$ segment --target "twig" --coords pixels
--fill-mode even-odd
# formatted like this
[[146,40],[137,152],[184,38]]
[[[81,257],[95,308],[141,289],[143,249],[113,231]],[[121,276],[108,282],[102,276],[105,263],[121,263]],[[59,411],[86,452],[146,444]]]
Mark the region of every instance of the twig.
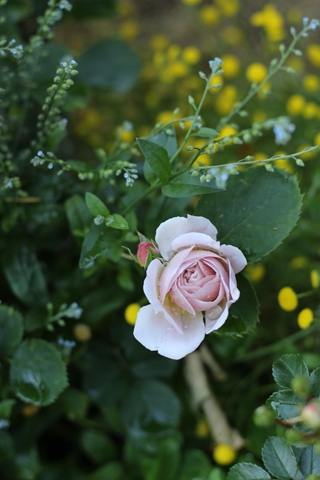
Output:
[[214,441],[218,443],[227,443],[237,450],[241,448],[245,442],[238,432],[230,427],[225,414],[219,405],[213,393],[210,389],[208,383],[202,362],[201,356],[199,352],[194,352],[186,356],[185,363],[185,377],[190,388],[193,401],[195,405],[202,408],[209,426]]
[[211,353],[208,347],[207,347],[204,342],[200,347],[199,352],[201,359],[206,366],[208,367],[212,374],[214,379],[220,382],[224,382],[227,378],[227,374],[221,367],[215,359]]

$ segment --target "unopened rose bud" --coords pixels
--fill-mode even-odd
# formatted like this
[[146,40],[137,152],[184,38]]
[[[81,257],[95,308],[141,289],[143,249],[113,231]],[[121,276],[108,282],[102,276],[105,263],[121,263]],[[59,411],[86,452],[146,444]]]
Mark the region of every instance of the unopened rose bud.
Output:
[[256,426],[261,427],[267,427],[273,424],[274,422],[275,417],[274,412],[265,405],[262,405],[255,410],[253,414],[253,420]]
[[320,403],[316,400],[311,400],[302,410],[301,415],[301,419],[305,425],[313,429],[319,429],[320,427]]
[[296,430],[292,428],[293,429],[286,430],[285,434],[285,438],[290,444],[294,444],[300,441],[301,441],[301,433]]
[[294,392],[298,395],[305,396],[309,394],[310,388],[310,384],[307,378],[302,376],[297,376],[292,379],[291,383],[291,387]]
[[140,265],[144,267],[146,264],[148,256],[149,250],[150,250],[157,254],[160,254],[159,250],[155,248],[153,244],[150,242],[140,242],[138,246],[137,253],[137,258]]

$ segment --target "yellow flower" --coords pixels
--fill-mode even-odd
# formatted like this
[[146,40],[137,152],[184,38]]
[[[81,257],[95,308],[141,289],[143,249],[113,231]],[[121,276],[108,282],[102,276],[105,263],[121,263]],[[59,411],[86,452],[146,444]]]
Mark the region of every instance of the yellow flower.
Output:
[[132,20],[127,20],[120,25],[119,31],[120,37],[126,40],[130,40],[135,39],[139,32],[139,27],[138,23]]
[[204,419],[198,421],[196,426],[195,433],[198,438],[204,438],[208,436],[210,432],[208,424],[206,420]]
[[211,161],[209,156],[205,155],[199,155],[201,156],[197,158],[193,165],[195,167],[200,167],[209,166],[211,165]]
[[313,44],[309,44],[306,48],[306,51],[307,57],[312,64],[317,67],[320,67],[320,45],[312,43]]
[[91,328],[87,325],[83,323],[78,323],[74,326],[73,331],[74,337],[80,342],[86,342],[91,339],[92,335]]
[[229,55],[225,55],[221,57],[222,61],[223,61],[222,68],[224,72],[224,76],[227,78],[231,78],[235,77],[238,73],[240,69],[240,62],[238,58],[234,55],[230,54]]
[[121,141],[129,143],[133,141],[135,137],[133,131],[123,130],[120,135],[120,137]]
[[140,309],[141,308],[139,304],[135,303],[132,303],[127,306],[124,313],[125,320],[131,325],[134,325],[136,322],[137,316]]
[[219,114],[223,115],[227,115],[231,111],[235,104],[237,100],[237,91],[234,85],[227,85],[219,94],[216,100],[216,108]]
[[218,22],[219,18],[219,11],[214,6],[206,5],[200,9],[200,18],[202,22],[206,25],[211,26],[215,25]]
[[298,304],[298,301],[297,296],[293,289],[290,287],[283,287],[279,292],[278,297],[278,301],[281,308],[286,311],[292,311],[296,309]]
[[257,123],[265,121],[267,118],[267,113],[265,111],[261,110],[255,110],[253,113],[253,123]]
[[151,37],[150,43],[153,50],[162,50],[166,48],[169,44],[169,40],[167,36],[163,34],[156,34]]
[[318,113],[318,106],[316,103],[312,102],[307,102],[302,112],[302,115],[307,119],[311,119],[316,117]]
[[271,84],[270,82],[266,82],[260,89],[258,93],[258,97],[261,99],[265,99],[266,98],[268,94],[271,89]]
[[296,73],[302,73],[304,70],[305,66],[304,62],[301,57],[292,57],[287,60],[286,65],[287,66],[291,67]]
[[277,167],[286,171],[290,173],[294,173],[294,169],[290,162],[290,160],[285,158],[286,159],[280,159],[275,161],[274,163]]
[[266,4],[262,10],[253,14],[250,18],[250,21],[253,26],[260,27],[264,28],[269,40],[274,41],[278,41],[282,40],[285,36],[285,32],[283,26],[284,22],[282,16],[273,4]]
[[297,7],[291,7],[287,12],[287,18],[290,24],[300,24],[302,19],[302,14],[301,10]]
[[314,141],[314,145],[319,145],[320,143],[320,133],[319,133],[315,136]]
[[268,155],[263,152],[257,152],[255,153],[254,154],[254,160],[264,160],[268,158]]
[[262,264],[257,263],[259,264],[248,265],[246,268],[245,273],[249,280],[255,283],[257,283],[261,281],[265,275],[265,266]]
[[170,45],[167,51],[167,58],[171,61],[173,61],[177,59],[181,52],[181,48],[180,46],[176,44],[171,44],[173,45]]
[[319,288],[320,282],[319,274],[317,270],[312,270],[310,276],[311,284],[314,289],[315,289]]
[[242,31],[239,27],[232,25],[230,25],[225,28],[222,32],[222,37],[224,41],[233,46],[238,45],[242,43],[244,38],[244,35]]
[[299,156],[300,157],[304,160],[307,160],[313,158],[316,154],[316,153],[312,151],[304,153],[300,153],[302,151],[305,149],[310,147],[310,145],[306,144],[302,144],[304,145],[300,145],[297,149],[299,153]]
[[302,310],[299,312],[297,320],[299,326],[301,329],[305,329],[309,327],[313,320],[313,313],[311,309],[310,308],[306,308]]
[[308,260],[306,257],[302,256],[298,256],[294,258],[293,258],[290,263],[291,268],[296,269],[298,269],[306,267],[308,264]]
[[224,82],[223,79],[222,75],[218,74],[220,75],[216,75],[211,79],[210,84],[210,86],[218,85],[222,85],[219,87],[210,89],[209,92],[212,93],[216,93],[220,91],[222,87]]
[[237,129],[231,126],[227,125],[226,125],[221,128],[220,133],[218,138],[222,138],[226,137],[231,136],[237,133]]
[[303,85],[306,90],[310,92],[314,92],[318,90],[320,85],[320,81],[318,76],[310,74],[310,75],[305,76],[303,80]]
[[223,14],[224,15],[229,17],[234,16],[238,13],[240,5],[239,4],[239,0],[216,0],[216,2],[219,6]]
[[215,462],[221,465],[228,465],[234,462],[234,461],[236,457],[236,452],[234,448],[230,445],[225,443],[219,443],[213,450],[213,458]]
[[165,124],[171,121],[173,117],[173,113],[170,111],[164,110],[157,115],[156,119],[157,123],[161,123]]
[[261,63],[257,62],[256,62],[249,65],[246,70],[246,75],[247,79],[251,82],[255,82],[259,83],[264,80],[264,79],[267,75],[268,71],[266,67],[266,66]]
[[170,64],[167,68],[167,72],[169,76],[169,78],[172,77],[173,79],[178,78],[185,77],[188,73],[188,67],[183,62],[179,61],[174,61],[174,62]]
[[200,4],[202,0],[181,0],[183,4],[190,6],[194,6]]
[[286,104],[286,108],[289,114],[295,115],[300,114],[303,110],[306,104],[305,99],[302,95],[298,94],[297,94],[290,96]]
[[191,65],[197,64],[199,62],[200,58],[200,52],[198,48],[194,46],[189,46],[185,48],[182,53],[182,59],[187,63]]

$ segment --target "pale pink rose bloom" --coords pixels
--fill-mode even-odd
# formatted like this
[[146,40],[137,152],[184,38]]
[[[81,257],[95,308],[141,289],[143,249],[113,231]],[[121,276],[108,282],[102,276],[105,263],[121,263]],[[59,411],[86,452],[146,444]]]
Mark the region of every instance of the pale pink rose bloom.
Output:
[[203,340],[205,335],[221,327],[226,321],[231,304],[238,300],[240,293],[237,287],[235,274],[242,270],[247,262],[242,252],[236,247],[229,245],[221,245],[216,239],[217,231],[210,221],[203,217],[187,215],[188,217],[175,217],[161,224],[156,231],[156,242],[163,260],[155,259],[149,265],[144,283],[144,293],[151,304],[140,308],[134,330],[134,337],[147,348],[169,358],[180,359],[195,350]]

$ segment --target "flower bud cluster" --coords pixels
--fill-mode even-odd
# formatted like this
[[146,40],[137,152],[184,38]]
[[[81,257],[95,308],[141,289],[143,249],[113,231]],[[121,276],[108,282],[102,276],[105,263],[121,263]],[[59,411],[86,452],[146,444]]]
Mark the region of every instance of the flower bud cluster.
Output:
[[74,76],[78,73],[76,69],[77,63],[72,59],[68,58],[60,63],[60,68],[57,69],[53,82],[54,82],[47,90],[48,95],[47,96],[42,107],[42,113],[38,115],[37,128],[38,128],[37,137],[31,144],[35,149],[40,149],[46,142],[48,138],[52,133],[66,128],[67,120],[60,118],[60,109],[58,108],[64,96],[66,95],[67,91],[74,83],[70,76]]
[[24,50],[22,45],[16,45],[16,41],[17,40],[13,39],[7,43],[7,39],[3,36],[0,40],[0,57],[4,57],[6,56],[8,52],[12,54],[15,59],[20,60],[23,56]]

